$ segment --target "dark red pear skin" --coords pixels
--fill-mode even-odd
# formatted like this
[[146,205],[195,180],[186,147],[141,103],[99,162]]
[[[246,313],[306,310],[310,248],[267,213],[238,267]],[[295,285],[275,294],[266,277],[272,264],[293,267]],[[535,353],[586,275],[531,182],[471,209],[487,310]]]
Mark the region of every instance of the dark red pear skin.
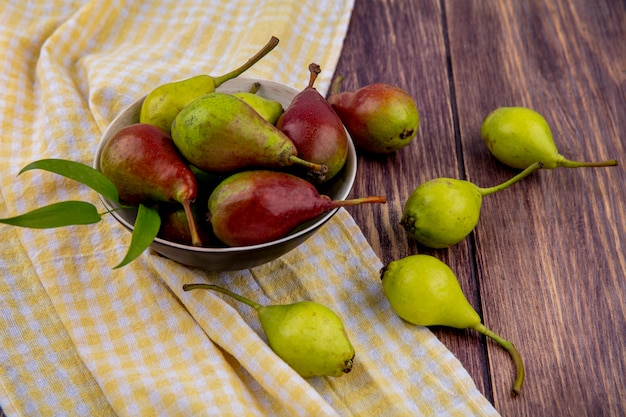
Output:
[[331,200],[328,196],[320,195],[314,185],[305,179],[285,172],[262,170],[238,172],[225,179],[212,193],[208,202],[209,215],[214,234],[227,246],[247,246],[265,243],[284,237],[300,225],[338,207],[368,203],[386,203],[386,197],[376,196],[347,200]]
[[[193,237],[190,230],[186,212],[183,207],[178,206],[159,207],[159,213],[161,217],[161,224],[158,237],[168,241],[185,245],[193,245]],[[192,206],[192,211],[196,225],[198,234],[204,247],[212,247],[223,246],[212,234],[210,228],[210,224],[206,219],[206,209],[201,211],[198,200]],[[204,208],[207,205],[203,204]]]
[[364,86],[354,91],[337,92],[339,77],[333,85],[333,91],[327,100],[349,132],[355,145],[362,150],[376,154],[386,154],[394,152],[410,144],[417,134],[419,126],[419,112],[411,96],[404,90],[398,87],[383,83],[375,83]]
[[314,88],[314,82],[320,71],[319,65],[313,63],[309,66],[310,76],[309,84],[301,92],[297,94],[277,122],[276,126],[292,140],[301,158],[316,163],[325,165],[329,168],[323,177],[310,170],[305,173],[308,179],[316,183],[326,182],[335,176],[342,168],[346,162],[348,151],[348,138],[341,120],[324,97]]
[[100,162],[101,172],[110,179],[116,187],[121,201],[125,203],[134,205],[156,201],[181,203],[187,212],[192,232],[194,236],[194,245],[202,246],[191,214],[190,205],[196,198],[198,190],[196,178],[175,146],[169,134],[156,126],[143,123],[136,123],[122,128],[113,135],[103,149]]

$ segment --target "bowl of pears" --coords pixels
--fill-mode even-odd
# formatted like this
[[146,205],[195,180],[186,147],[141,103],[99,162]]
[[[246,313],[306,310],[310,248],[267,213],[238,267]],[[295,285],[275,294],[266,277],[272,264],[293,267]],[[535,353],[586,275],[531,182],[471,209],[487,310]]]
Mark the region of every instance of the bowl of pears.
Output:
[[355,179],[357,164],[355,148],[348,132],[335,112],[314,86],[320,67],[311,63],[308,83],[298,90],[272,81],[241,77],[242,67],[221,77],[203,75],[161,85],[133,103],[116,117],[104,132],[95,155],[93,166],[111,180],[119,194],[119,203],[101,196],[102,202],[118,222],[131,231],[136,227],[139,206],[150,206],[160,217],[158,233],[149,246],[158,254],[185,265],[211,271],[227,271],[246,269],[272,261],[300,245],[322,227],[340,207],[368,203],[386,203],[385,197],[377,196],[348,199]]

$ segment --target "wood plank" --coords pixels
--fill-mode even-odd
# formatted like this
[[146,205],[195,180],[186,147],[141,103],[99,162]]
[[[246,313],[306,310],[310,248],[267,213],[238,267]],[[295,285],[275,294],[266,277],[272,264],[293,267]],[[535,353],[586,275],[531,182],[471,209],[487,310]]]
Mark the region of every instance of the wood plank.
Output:
[[626,356],[623,351],[626,338],[625,278],[626,198],[625,145],[626,119],[626,8],[624,2],[605,0],[590,3],[583,0],[563,1],[479,1],[445,0],[445,7],[465,173],[476,184],[487,187],[505,180],[517,172],[495,161],[482,145],[479,132],[482,117],[498,106],[523,104],[542,113],[551,126],[556,144],[564,156],[581,160],[621,159],[621,167],[544,170],[506,191],[485,198],[481,219],[474,235],[481,297],[486,324],[516,343],[526,362],[527,380],[521,397],[512,399],[504,382],[513,375],[505,363],[506,354],[494,344],[488,344],[495,406],[505,416],[529,415],[538,416],[619,416],[626,410]]
[[[384,82],[404,88],[414,98],[420,112],[420,126],[417,138],[408,147],[387,156],[374,156],[359,152],[357,179],[351,197],[382,193],[388,197],[388,204],[382,207],[350,207],[349,211],[368,239],[374,250],[384,263],[416,253],[429,253],[448,263],[456,273],[468,299],[480,310],[479,299],[474,271],[472,247],[466,241],[451,249],[434,251],[416,246],[399,224],[406,198],[422,181],[441,176],[456,177],[460,175],[448,70],[441,4],[439,0],[430,0],[417,2],[401,1],[394,2],[357,0],[336,73],[344,76],[341,91],[349,91],[374,82]],[[485,339],[472,332],[437,327],[434,332],[467,369],[481,391],[490,399],[486,361]]]

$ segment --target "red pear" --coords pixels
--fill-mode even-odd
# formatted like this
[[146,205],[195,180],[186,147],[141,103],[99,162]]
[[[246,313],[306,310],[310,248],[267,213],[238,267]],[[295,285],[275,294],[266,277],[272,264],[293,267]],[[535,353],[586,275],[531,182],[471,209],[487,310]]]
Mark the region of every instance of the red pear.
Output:
[[382,83],[369,84],[351,92],[338,92],[338,86],[342,79],[338,77],[333,84],[332,93],[327,100],[338,115],[350,134],[355,145],[365,151],[377,154],[387,154],[398,150],[410,144],[417,134],[419,123],[419,112],[413,99],[406,91],[398,87]]
[[307,171],[306,174],[309,180],[317,183],[326,182],[335,176],[342,168],[346,162],[348,150],[348,138],[344,127],[340,119],[323,96],[314,87],[314,83],[321,70],[318,64],[313,63],[309,65],[310,77],[308,85],[298,94],[294,98],[277,122],[276,126],[288,136],[295,145],[299,156],[304,159],[316,163],[326,165],[328,169],[324,176],[320,176],[315,172]]
[[[161,238],[169,241],[186,245],[193,245],[193,240],[186,212],[183,207],[169,206],[165,207],[159,207],[159,213],[161,217],[161,224],[158,236]],[[209,233],[210,225],[205,219],[206,215],[205,210],[200,209],[200,204],[197,200],[192,206],[192,211],[196,225],[198,234],[204,247],[212,247],[219,246],[219,242]],[[207,207],[203,204],[202,206]]]
[[260,244],[282,238],[303,223],[338,207],[370,203],[386,203],[385,197],[376,196],[347,200],[331,200],[328,196],[320,195],[314,185],[300,177],[284,172],[264,170],[238,172],[230,176],[217,186],[209,198],[208,205],[210,220],[215,236],[228,246],[244,246]]
[[194,246],[202,246],[202,241],[199,237],[190,206],[197,196],[197,182],[193,173],[174,145],[170,135],[158,127],[149,124],[137,123],[122,128],[112,136],[103,149],[100,162],[101,171],[113,182],[117,189],[121,201],[130,204],[146,203],[151,201],[178,202],[182,204],[187,215]]

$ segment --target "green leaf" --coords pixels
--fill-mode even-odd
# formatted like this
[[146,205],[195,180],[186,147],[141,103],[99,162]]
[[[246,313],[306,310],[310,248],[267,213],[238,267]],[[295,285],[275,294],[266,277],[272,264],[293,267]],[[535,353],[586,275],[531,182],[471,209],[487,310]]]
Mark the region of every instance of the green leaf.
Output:
[[23,227],[42,229],[45,228],[53,228],[74,225],[83,225],[96,223],[101,220],[101,216],[94,205],[90,203],[79,201],[64,201],[35,209],[24,214],[9,218],[0,219],[0,223]]
[[150,245],[156,237],[160,228],[161,220],[157,210],[145,206],[140,203],[132,234],[131,242],[127,252],[124,258],[114,269],[122,267],[128,264],[142,254]]
[[119,204],[119,197],[118,192],[115,186],[104,174],[88,165],[73,161],[61,159],[44,159],[30,163],[21,170],[18,175],[30,170],[37,169],[46,170],[61,175],[79,182],[89,187],[103,196]]

